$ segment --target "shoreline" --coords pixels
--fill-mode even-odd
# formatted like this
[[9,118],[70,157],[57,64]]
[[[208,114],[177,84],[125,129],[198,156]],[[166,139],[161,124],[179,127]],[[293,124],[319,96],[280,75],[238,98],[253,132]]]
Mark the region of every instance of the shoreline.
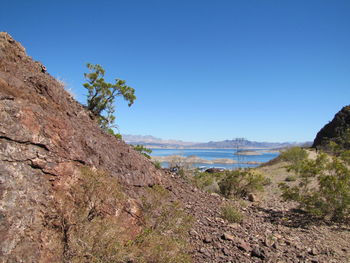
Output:
[[237,162],[237,160],[222,158],[218,158],[210,160],[204,159],[197,156],[191,156],[187,157],[178,155],[169,155],[167,156],[151,156],[152,161],[165,162],[172,163],[170,162],[181,164],[181,163],[186,164],[238,164],[260,164],[264,162],[251,161],[241,162]]
[[214,149],[219,150],[256,150],[263,151],[265,150],[266,152],[271,151],[275,152],[279,152],[284,148],[266,148],[260,147],[262,148],[256,147],[241,147],[237,149],[238,148],[232,147],[223,148],[213,147],[173,147],[169,146],[169,147],[156,146],[152,146],[144,145],[146,147],[150,149],[163,149],[182,150],[191,150],[195,149],[206,150],[204,149],[210,150]]

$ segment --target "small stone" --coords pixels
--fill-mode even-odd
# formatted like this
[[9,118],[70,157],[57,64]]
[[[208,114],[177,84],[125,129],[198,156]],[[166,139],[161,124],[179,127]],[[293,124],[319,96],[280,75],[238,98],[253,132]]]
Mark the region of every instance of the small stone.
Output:
[[251,251],[252,249],[250,245],[248,245],[250,244],[242,240],[240,240],[237,246],[240,250],[247,252]]
[[261,259],[265,259],[266,258],[264,250],[258,247],[254,247],[251,253],[251,256],[256,257]]
[[248,200],[251,202],[257,202],[258,200],[258,198],[255,194],[251,193],[248,195]]
[[225,220],[221,218],[217,217],[216,216],[215,221],[222,223],[225,223]]
[[194,230],[192,230],[188,233],[192,236],[196,236],[199,234]]
[[275,242],[272,238],[266,237],[264,241],[265,246],[270,247],[272,247],[273,246]]
[[225,248],[223,248],[222,251],[224,255],[229,256],[230,254],[230,253],[229,249]]
[[292,244],[292,242],[288,240],[285,240],[285,244],[288,246],[291,246]]
[[239,228],[240,225],[236,223],[231,223],[233,224],[228,224],[228,227],[235,229]]
[[314,256],[318,254],[318,252],[316,248],[313,248],[308,251],[310,255],[314,255]]
[[199,252],[203,254],[205,254],[207,252],[205,248],[203,247],[199,249]]
[[282,235],[278,234],[276,234],[273,236],[277,239],[282,239],[283,238]]
[[222,239],[232,241],[234,240],[234,236],[229,233],[225,232],[222,236]]
[[203,240],[204,243],[211,243],[212,242],[212,238],[208,236],[206,236]]

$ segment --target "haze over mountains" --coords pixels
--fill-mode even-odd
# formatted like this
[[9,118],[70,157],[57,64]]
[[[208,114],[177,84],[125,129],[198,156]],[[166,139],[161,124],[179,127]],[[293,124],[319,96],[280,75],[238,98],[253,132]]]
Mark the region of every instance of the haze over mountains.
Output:
[[217,141],[203,142],[186,142],[179,140],[166,140],[149,135],[144,136],[142,135],[132,135],[125,134],[122,135],[125,142],[132,144],[139,144],[144,145],[151,148],[281,148],[295,146],[306,145],[310,145],[312,142],[305,142],[301,143],[295,142],[284,142],[280,143],[262,142],[250,141],[242,138],[238,138],[230,140]]

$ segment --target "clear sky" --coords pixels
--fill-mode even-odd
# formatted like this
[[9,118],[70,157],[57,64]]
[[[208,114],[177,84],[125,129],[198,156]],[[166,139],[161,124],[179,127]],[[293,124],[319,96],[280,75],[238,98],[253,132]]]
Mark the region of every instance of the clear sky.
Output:
[[179,139],[189,141],[204,141],[229,139],[240,137],[260,141],[302,141],[313,140],[318,130],[331,119],[342,106],[350,104],[350,0],[344,0],[158,0],[90,1],[2,0],[0,10],[0,31],[6,31],[25,46],[28,54],[45,65],[51,75],[64,80],[81,103],[86,102],[86,91],[82,86],[86,62],[101,64],[106,69],[106,79],[112,82],[114,78],[126,79],[128,85],[135,87],[137,99],[132,107],[128,108],[126,103],[121,99],[117,101],[116,120],[122,134],[152,135],[166,139]]

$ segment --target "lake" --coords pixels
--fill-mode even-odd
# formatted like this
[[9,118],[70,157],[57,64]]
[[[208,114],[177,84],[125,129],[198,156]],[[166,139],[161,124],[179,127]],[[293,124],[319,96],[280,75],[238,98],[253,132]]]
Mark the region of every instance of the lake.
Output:
[[[250,149],[246,151],[258,152],[258,155],[234,155],[238,151],[235,149],[152,149],[152,153],[151,156],[160,156],[179,155],[187,157],[192,156],[196,156],[206,160],[221,159],[232,159],[238,162],[237,163],[231,164],[218,164],[220,163],[213,164],[209,164],[197,163],[193,165],[196,167],[205,167],[210,168],[210,167],[230,169],[251,167],[255,167],[260,164],[246,164],[246,162],[257,162],[262,163],[267,162],[279,155],[279,152],[269,152],[269,150],[255,149]],[[163,167],[167,167],[168,163],[163,162],[162,165]],[[245,149],[239,149],[242,150],[247,150]]]

